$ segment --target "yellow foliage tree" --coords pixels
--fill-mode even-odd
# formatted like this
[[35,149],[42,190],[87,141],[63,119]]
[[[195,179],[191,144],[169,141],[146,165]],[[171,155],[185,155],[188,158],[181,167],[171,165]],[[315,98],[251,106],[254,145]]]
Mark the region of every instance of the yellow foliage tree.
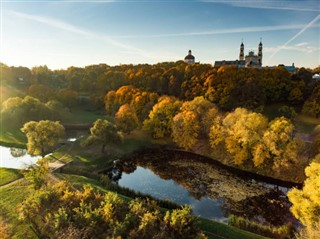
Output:
[[293,205],[292,204],[291,210],[294,216],[304,224],[305,226],[312,227],[317,225],[317,222],[319,225],[320,211],[320,154],[315,157],[315,158],[307,168],[306,166],[305,173],[307,177],[301,190],[295,188],[288,192],[288,196]]
[[299,142],[293,138],[293,134],[294,126],[290,121],[290,120],[283,117],[278,118],[270,122],[268,127],[264,133],[262,138],[258,145],[254,148],[253,159],[255,166],[259,166],[263,164],[267,164],[272,165],[273,169],[279,169],[283,167],[288,167],[296,162],[299,148]]
[[48,120],[42,120],[38,122],[32,121],[25,123],[21,131],[26,135],[28,140],[27,147],[28,153],[32,155],[41,155],[43,158],[45,155],[45,148],[54,146],[59,140],[59,139],[63,138],[65,134],[65,130],[63,126],[57,121],[56,122]]
[[227,151],[232,155],[236,164],[240,165],[244,163],[247,159],[251,158],[252,152],[251,152],[254,147],[260,140],[267,125],[267,119],[262,114],[251,112],[243,108],[237,108],[235,111],[228,114],[223,121],[223,125],[225,129],[226,133],[226,137],[225,142]]
[[186,149],[190,149],[196,144],[198,140],[198,136],[200,132],[200,128],[199,121],[196,114],[192,111],[183,111],[175,116],[173,119],[172,130],[172,134],[174,142],[175,142],[180,146]]
[[126,133],[129,133],[138,127],[139,123],[139,121],[136,112],[133,107],[132,107],[128,104],[126,104],[121,106],[115,116],[115,121],[117,128]]

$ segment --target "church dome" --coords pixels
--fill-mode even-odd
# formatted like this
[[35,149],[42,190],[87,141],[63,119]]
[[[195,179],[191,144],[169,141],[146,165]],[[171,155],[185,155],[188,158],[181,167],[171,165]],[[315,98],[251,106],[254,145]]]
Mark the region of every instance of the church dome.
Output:
[[189,50],[188,55],[183,59],[188,60],[194,60],[195,58],[192,54],[191,50]]

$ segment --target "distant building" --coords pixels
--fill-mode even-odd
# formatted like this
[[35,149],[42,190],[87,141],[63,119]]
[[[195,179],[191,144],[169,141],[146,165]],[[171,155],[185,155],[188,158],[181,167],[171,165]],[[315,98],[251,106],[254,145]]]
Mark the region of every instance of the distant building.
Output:
[[296,72],[296,68],[294,64],[293,62],[291,66],[286,66],[283,64],[279,64],[278,67],[282,67],[289,71],[291,73],[292,73]]
[[256,55],[255,56],[254,51],[249,51],[249,54],[245,56],[244,55],[244,46],[243,42],[241,43],[240,48],[239,60],[235,60],[231,61],[227,60],[219,61],[215,61],[214,67],[227,66],[235,66],[240,68],[245,67],[251,67],[260,68],[262,65],[262,50],[263,48],[261,40],[258,46],[258,54]]
[[313,79],[320,80],[320,74],[314,74],[312,77]]
[[195,58],[192,54],[191,50],[189,50],[188,54],[184,59],[184,61],[188,64],[193,65],[191,64],[195,64]]
[[222,61],[215,61],[214,67],[227,66],[235,66],[240,68],[241,67],[245,67],[245,61],[243,60],[233,60],[235,61],[228,60],[224,60]]

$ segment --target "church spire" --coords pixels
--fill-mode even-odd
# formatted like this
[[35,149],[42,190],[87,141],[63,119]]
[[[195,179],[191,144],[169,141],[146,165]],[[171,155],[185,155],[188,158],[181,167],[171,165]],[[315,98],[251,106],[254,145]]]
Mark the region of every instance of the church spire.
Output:
[[239,59],[240,61],[244,60],[244,48],[243,39],[240,46],[240,50]]
[[262,42],[262,38],[260,38],[260,42],[258,48],[258,59],[260,67],[262,64],[262,55],[263,57],[262,52],[263,47]]

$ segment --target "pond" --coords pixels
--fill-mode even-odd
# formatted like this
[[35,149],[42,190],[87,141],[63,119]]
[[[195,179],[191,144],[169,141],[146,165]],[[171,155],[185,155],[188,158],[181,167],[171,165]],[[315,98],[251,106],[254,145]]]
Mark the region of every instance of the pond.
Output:
[[0,167],[7,168],[11,168],[20,169],[24,168],[29,165],[32,164],[36,163],[36,161],[40,158],[42,157],[38,156],[34,156],[34,157],[27,154],[27,150],[25,149],[10,147],[0,146],[0,148],[1,162]]
[[194,214],[205,218],[212,219],[226,223],[230,214],[237,215],[267,225],[280,226],[289,223],[298,223],[289,210],[290,204],[286,196],[286,194],[289,188],[252,179],[248,177],[241,176],[211,161],[207,158],[184,152],[165,150],[147,150],[142,152],[138,152],[120,160],[116,163],[112,172],[109,172],[109,176],[117,183],[121,186],[129,188],[142,193],[148,194],[158,199],[168,200],[182,205],[186,204],[190,205]]
[[[2,146],[0,144],[0,167],[7,168],[23,169],[24,168],[31,164],[35,164],[37,160],[41,158],[41,156],[31,156],[28,154],[26,149],[12,147]],[[64,141],[66,141],[63,143],[72,143],[76,141],[77,139],[81,138],[82,134],[80,134],[84,131],[67,131],[66,137]],[[47,154],[48,155],[51,153]]]

